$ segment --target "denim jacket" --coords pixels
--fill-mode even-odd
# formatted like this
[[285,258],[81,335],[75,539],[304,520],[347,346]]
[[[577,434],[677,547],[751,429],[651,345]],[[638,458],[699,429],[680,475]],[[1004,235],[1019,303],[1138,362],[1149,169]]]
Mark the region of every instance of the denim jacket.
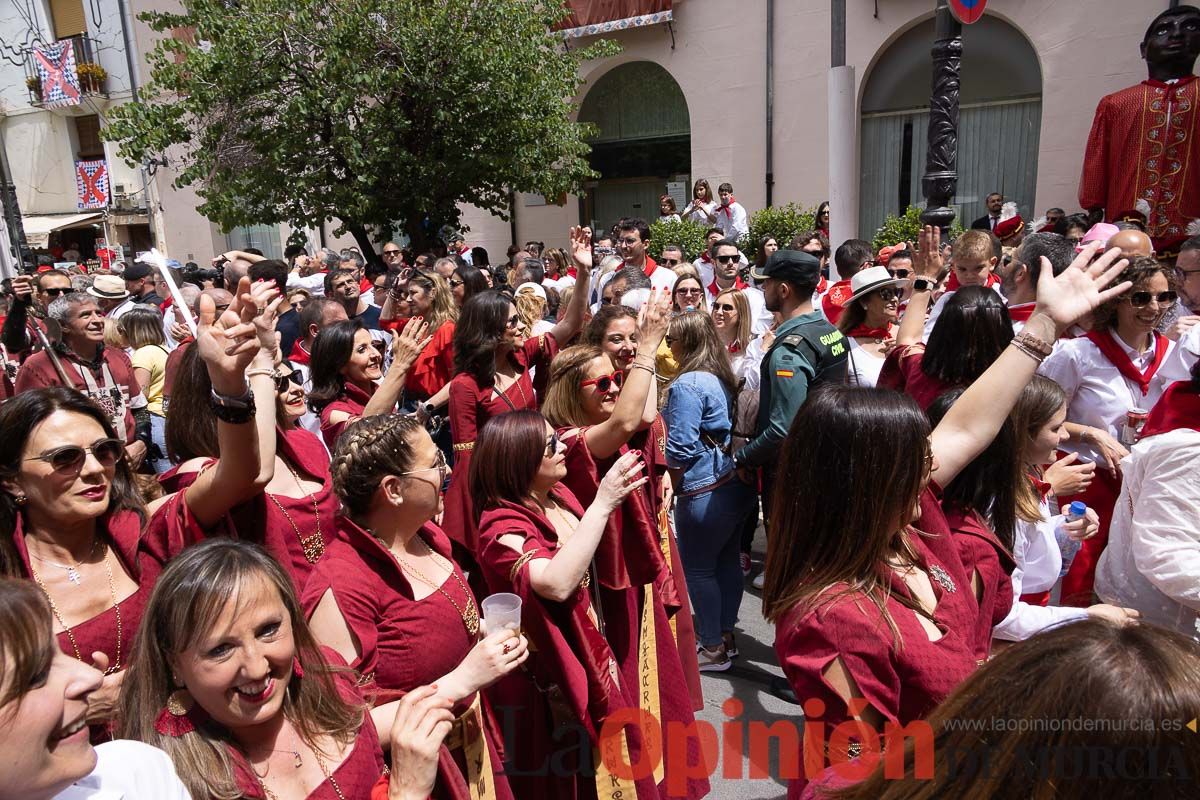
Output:
[[696,371],[682,374],[671,384],[663,414],[667,429],[666,458],[668,467],[683,469],[683,477],[676,491],[682,494],[694,494],[710,488],[734,470],[732,456],[720,449],[729,447],[731,427],[731,395],[716,376],[709,372]]

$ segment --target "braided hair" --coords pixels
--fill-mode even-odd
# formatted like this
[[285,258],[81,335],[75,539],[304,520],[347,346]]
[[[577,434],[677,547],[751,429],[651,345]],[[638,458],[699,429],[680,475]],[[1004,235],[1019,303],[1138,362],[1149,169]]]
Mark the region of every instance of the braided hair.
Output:
[[331,466],[333,488],[351,517],[361,519],[369,510],[371,502],[383,479],[388,476],[405,472],[412,468],[413,452],[409,440],[410,435],[423,427],[415,415],[387,414],[362,418],[348,426],[338,441],[332,457]]

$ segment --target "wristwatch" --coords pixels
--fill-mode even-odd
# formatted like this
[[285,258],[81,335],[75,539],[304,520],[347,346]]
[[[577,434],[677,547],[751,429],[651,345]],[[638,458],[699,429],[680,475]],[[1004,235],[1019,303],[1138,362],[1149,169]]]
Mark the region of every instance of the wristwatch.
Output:
[[255,406],[253,393],[248,387],[244,394],[236,397],[221,395],[212,390],[210,397],[210,404],[213,412],[218,420],[231,424],[244,424],[252,420],[255,414]]
[[914,292],[923,292],[930,291],[934,288],[935,282],[929,279],[917,277],[913,279],[911,287]]

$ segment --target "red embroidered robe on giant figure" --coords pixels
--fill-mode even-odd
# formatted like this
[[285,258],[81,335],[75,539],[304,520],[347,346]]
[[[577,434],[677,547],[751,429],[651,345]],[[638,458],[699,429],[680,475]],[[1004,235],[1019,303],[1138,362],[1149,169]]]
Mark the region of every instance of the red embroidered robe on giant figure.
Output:
[[1170,84],[1150,79],[1100,99],[1088,139],[1078,199],[1084,209],[1103,207],[1108,221],[1125,211],[1133,210],[1138,199],[1150,204],[1148,231],[1158,252],[1174,248],[1187,237],[1187,224],[1200,217],[1200,184],[1195,174],[1200,167],[1200,133],[1197,129],[1200,83],[1195,76],[1188,76]]

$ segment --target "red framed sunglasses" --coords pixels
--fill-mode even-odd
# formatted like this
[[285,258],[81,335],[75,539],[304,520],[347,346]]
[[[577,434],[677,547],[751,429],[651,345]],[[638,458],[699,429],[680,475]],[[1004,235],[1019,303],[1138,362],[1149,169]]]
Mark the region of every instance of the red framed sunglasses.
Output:
[[618,370],[609,375],[602,376],[596,379],[586,380],[581,382],[581,387],[595,386],[597,394],[607,394],[614,385],[619,390],[623,383],[623,373]]

